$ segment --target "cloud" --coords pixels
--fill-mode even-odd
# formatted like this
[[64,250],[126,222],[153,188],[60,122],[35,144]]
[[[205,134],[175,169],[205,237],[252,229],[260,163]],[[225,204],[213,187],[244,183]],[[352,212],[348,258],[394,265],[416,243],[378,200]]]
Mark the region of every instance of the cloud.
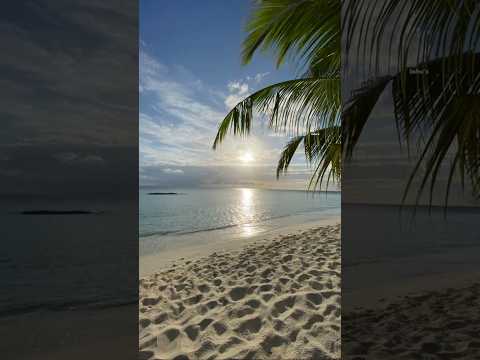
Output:
[[224,101],[225,106],[230,110],[252,93],[251,85],[248,84],[253,82],[253,85],[258,85],[263,79],[265,77],[269,75],[269,72],[265,72],[263,73],[258,73],[253,76],[246,76],[245,80],[231,81],[227,84],[227,86],[229,93],[226,97]]
[[144,104],[140,110],[139,128],[140,136],[140,166],[165,165],[182,165],[193,164],[209,160],[211,152],[211,144],[214,138],[216,127],[224,115],[213,104],[211,97],[217,96],[208,91],[204,91],[204,85],[190,75],[182,67],[168,68],[151,57],[145,51],[141,51],[140,58],[140,84],[143,90],[142,95]]
[[227,86],[228,86],[229,91],[232,93],[236,93],[239,95],[244,95],[248,93],[249,89],[249,87],[247,83],[243,83],[235,81],[236,82],[229,82]]
[[203,82],[181,65],[166,66],[143,49],[140,50],[140,85],[141,91],[139,120],[140,148],[140,181],[142,185],[154,183],[163,177],[171,182],[174,175],[180,175],[182,182],[186,182],[187,174],[173,171],[193,167],[198,168],[203,167],[209,169],[211,178],[226,177],[225,173],[214,173],[212,169],[219,166],[239,166],[239,158],[247,152],[253,153],[255,158],[255,166],[266,166],[273,177],[280,152],[287,138],[281,136],[275,137],[268,136],[272,131],[265,127],[260,117],[255,117],[255,123],[250,135],[245,138],[230,136],[223,142],[217,151],[213,151],[212,146],[218,127],[230,108],[254,91],[251,83],[264,75],[250,77],[250,80],[239,80],[231,81],[222,89],[214,88]]
[[265,73],[260,73],[256,74],[254,78],[255,82],[260,83],[263,79],[265,77],[269,75],[269,72],[263,72]]
[[271,73],[269,72],[266,72],[262,73],[258,73],[254,76],[247,76],[246,79],[248,81],[253,81],[258,84],[259,83],[267,76]]
[[164,170],[163,168],[163,173],[168,174],[184,174],[184,171],[181,169],[177,169],[165,168]]
[[227,109],[229,110],[233,108],[240,102],[245,99],[245,97],[234,94],[231,94],[226,97],[224,102]]
[[187,166],[179,168],[164,168],[156,166],[146,166],[141,169],[140,176],[142,187],[207,187],[212,186],[214,187],[249,186],[290,188],[292,184],[300,185],[294,187],[305,189],[312,172],[299,166],[292,168],[292,172],[287,176],[283,176],[277,181],[274,170],[271,166],[259,166],[252,168],[233,166],[229,166],[215,166],[211,167],[197,166]]
[[230,110],[249,95],[249,86],[247,83],[238,81],[229,82],[227,86],[229,91],[229,95],[225,98],[224,103],[227,109]]
[[[137,97],[132,89],[137,88],[136,61],[137,44],[135,27],[138,22],[134,5],[126,3],[119,7],[117,2],[108,0],[99,5],[93,2],[81,6],[69,5],[69,11],[65,11],[65,1],[53,0],[41,4],[34,2],[24,2],[13,11],[23,14],[0,22],[4,35],[2,45],[6,52],[2,57],[0,96],[10,106],[2,108],[1,115],[6,131],[0,131],[0,144],[42,146],[48,144],[67,144],[136,145],[138,140],[136,135]],[[62,24],[62,36],[58,36],[58,24]],[[57,19],[52,22],[44,19]]]

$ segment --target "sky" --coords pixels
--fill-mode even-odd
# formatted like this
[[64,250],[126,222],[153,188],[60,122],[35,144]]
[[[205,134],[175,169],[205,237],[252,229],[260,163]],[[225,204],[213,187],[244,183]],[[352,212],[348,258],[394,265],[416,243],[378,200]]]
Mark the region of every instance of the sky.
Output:
[[[430,204],[430,180],[418,200],[417,192],[421,185],[426,163],[421,164],[413,179],[408,193],[406,193],[407,185],[426,142],[429,138],[428,132],[411,135],[410,144],[406,142],[404,136],[399,142],[399,130],[402,134],[402,127],[396,128],[395,109],[393,98],[392,83],[389,83],[381,94],[368,119],[353,153],[353,158],[343,163],[342,176],[342,203],[401,204],[405,195],[405,204]],[[369,72],[370,58],[363,55],[359,48],[365,40],[358,39],[360,32],[353,31],[352,48],[349,53],[344,49],[342,53],[344,64],[350,64],[342,69],[342,89],[343,103],[346,104],[352,95],[371,76]],[[395,75],[397,71],[397,60],[399,44],[403,34],[395,29],[402,21],[389,23],[379,53],[380,75]],[[453,145],[439,168],[432,193],[431,205],[444,206],[451,165],[453,159],[455,146]],[[461,178],[456,173],[451,180],[448,204],[454,206],[478,206],[479,201],[472,196],[472,189],[468,181],[462,186]],[[407,63],[411,66],[418,64],[417,52],[421,49],[415,41],[410,48],[407,57]],[[390,60],[388,55],[391,47],[392,51]]]
[[[233,106],[254,91],[268,85],[295,77],[296,69],[292,63],[276,69],[272,53],[257,53],[250,64],[241,66],[241,45],[246,35],[244,29],[253,3],[244,0],[195,2],[183,0],[172,2],[144,0],[140,2],[140,60],[139,179],[141,187],[248,186],[306,189],[311,172],[299,150],[292,162],[287,176],[276,180],[275,169],[279,155],[289,137],[270,132],[261,116],[255,117],[252,135],[246,139],[229,136],[216,152],[211,148],[219,123]],[[345,202],[364,202],[397,203],[401,200],[407,179],[414,164],[403,147],[399,146],[390,88],[387,88],[373,111],[359,141],[354,160],[344,165],[343,184]],[[349,72],[343,79],[344,93],[348,95],[358,84],[357,74]],[[462,192],[453,191],[453,197],[463,198]],[[439,182],[446,182],[444,176]],[[443,194],[440,186],[439,195]],[[353,63],[360,60],[351,59]]]
[[138,193],[138,67],[138,21],[136,3],[107,0],[99,4],[96,0],[77,1],[51,0],[43,2],[13,2],[8,4],[0,21],[4,53],[0,61],[0,92],[4,105],[0,111],[2,126],[0,130],[0,196],[1,200],[17,195],[27,199],[50,197],[85,199],[87,195],[94,198],[101,195],[110,198],[128,197],[135,200]]
[[[261,186],[305,189],[310,173],[301,153],[297,155],[287,177],[276,182],[275,167],[278,155],[288,138],[271,134],[259,118],[255,119],[253,136],[245,140],[228,137],[217,152],[210,149],[218,124],[233,104],[257,88],[293,77],[296,69],[289,64],[276,71],[272,54],[257,54],[251,64],[243,67],[240,62],[241,43],[245,36],[243,28],[248,17],[250,2],[241,0],[221,1],[140,1],[140,19],[134,2],[105,1],[100,4],[93,0],[80,3],[53,0],[45,3],[21,2],[10,3],[0,23],[5,36],[3,43],[5,50],[0,62],[0,91],[6,106],[1,108],[2,126],[0,130],[0,196],[43,194],[85,198],[85,194],[128,195],[134,199],[138,194],[138,184],[163,187],[220,186]],[[364,130],[356,152],[356,160],[343,169],[342,198],[349,202],[399,202],[413,164],[407,158],[405,147],[399,148],[394,122],[391,89],[387,88]],[[458,203],[473,202],[458,191]],[[354,76],[350,74],[342,84],[352,85]],[[443,201],[443,193],[440,185],[439,202]],[[439,182],[445,183],[445,174],[441,174]]]
[[[105,1],[100,4],[94,0],[80,2],[53,0],[46,2],[10,2],[0,23],[4,35],[4,53],[0,61],[0,91],[6,106],[1,108],[2,126],[0,130],[0,199],[18,195],[30,199],[32,195],[80,198],[102,194],[111,198],[125,195],[137,202],[138,186],[176,187],[207,186],[259,186],[305,189],[310,174],[302,155],[298,154],[286,178],[274,179],[277,157],[288,138],[271,134],[259,118],[255,119],[253,136],[245,140],[229,136],[217,151],[210,149],[218,124],[235,102],[262,86],[292,78],[296,72],[291,64],[276,70],[271,54],[257,54],[250,65],[244,66],[240,64],[241,43],[245,36],[243,29],[249,13],[250,2],[242,0],[220,1],[141,1],[139,18],[136,2]],[[406,149],[399,146],[394,120],[391,89],[387,88],[363,132],[353,162],[345,164],[342,181],[342,200],[348,202],[399,202],[414,163],[408,159]],[[458,204],[473,204],[468,189],[464,192],[457,184],[452,194]],[[439,174],[438,203],[443,203],[445,172]],[[353,87],[355,74],[348,74],[341,84]]]
[[246,138],[228,136],[216,151],[211,150],[218,126],[229,110],[251,93],[265,86],[293,78],[296,70],[293,64],[286,64],[277,70],[273,56],[268,53],[260,53],[246,66],[241,65],[241,44],[246,35],[244,27],[251,9],[251,2],[242,0],[193,2],[184,0],[169,2],[142,0],[140,4],[140,76],[139,83],[140,105],[139,125],[140,187],[247,186],[306,189],[311,172],[301,154],[296,155],[287,176],[277,181],[275,175],[276,166],[280,153],[288,138],[282,134],[275,134],[267,127],[264,117],[255,116],[252,134]]

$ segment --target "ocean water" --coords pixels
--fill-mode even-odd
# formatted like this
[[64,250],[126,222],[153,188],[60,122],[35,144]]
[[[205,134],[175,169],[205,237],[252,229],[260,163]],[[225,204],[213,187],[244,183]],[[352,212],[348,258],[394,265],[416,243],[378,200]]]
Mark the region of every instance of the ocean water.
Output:
[[339,192],[315,193],[300,191],[258,189],[251,188],[226,188],[222,189],[177,189],[162,190],[165,192],[177,192],[179,195],[150,195],[149,192],[163,192],[159,190],[141,190],[139,198],[140,203],[139,218],[140,256],[160,251],[169,245],[173,245],[181,239],[194,237],[199,240],[207,238],[231,236],[252,236],[288,225],[320,220],[340,214],[340,202],[341,196]]
[[[137,240],[138,212],[137,203],[121,203],[109,201],[100,202],[58,199],[13,199],[2,200],[0,207],[0,218],[2,241],[0,252],[0,316],[37,310],[59,310],[86,307],[104,307],[137,302],[138,276]],[[21,215],[20,212],[33,210],[86,210],[96,212],[93,214],[53,215]]]
[[386,286],[390,283],[407,282],[422,276],[450,276],[455,273],[476,273],[480,271],[480,207],[452,207],[445,213],[443,207],[434,207],[429,211],[428,207],[409,208],[400,209],[398,206],[342,204],[342,287],[344,291],[368,289],[375,286]]

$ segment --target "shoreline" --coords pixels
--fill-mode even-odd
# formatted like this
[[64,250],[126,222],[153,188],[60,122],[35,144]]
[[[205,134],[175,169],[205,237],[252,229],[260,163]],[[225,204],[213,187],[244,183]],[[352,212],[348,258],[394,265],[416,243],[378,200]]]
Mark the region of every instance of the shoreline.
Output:
[[457,271],[456,273],[432,274],[405,279],[402,283],[395,282],[395,286],[381,286],[365,288],[360,290],[342,291],[342,294],[348,294],[348,299],[355,299],[355,305],[342,303],[349,309],[346,313],[360,311],[371,310],[380,311],[389,306],[390,304],[400,302],[409,297],[414,297],[432,293],[441,292],[450,289],[462,289],[480,283],[480,272]]
[[[354,303],[344,303],[345,310],[350,310],[355,308],[372,309],[379,309],[384,308],[386,304],[399,301],[406,296],[411,296],[444,290],[448,288],[460,288],[480,282],[480,267],[477,261],[478,255],[470,248],[466,248],[459,251],[440,253],[434,253],[403,257],[382,259],[382,261],[370,263],[366,262],[358,266],[345,266],[342,270],[343,286],[343,293],[348,295],[346,299],[355,299]],[[393,278],[394,286],[390,284]]]
[[139,277],[141,278],[170,266],[184,258],[184,259],[193,260],[205,257],[216,251],[221,250],[231,251],[238,250],[247,245],[259,241],[268,241],[280,235],[293,233],[317,227],[336,224],[340,223],[340,215],[330,215],[324,219],[313,221],[309,221],[299,224],[295,224],[287,225],[278,229],[270,229],[251,236],[243,236],[238,233],[232,235],[226,238],[203,239],[196,244],[194,242],[194,236],[179,237],[180,240],[178,246],[172,246],[168,249],[151,254],[145,255],[139,257]]
[[380,262],[347,267],[342,272],[343,286],[347,283],[352,287],[342,292],[342,323],[343,352],[345,360],[364,359],[420,359],[420,354],[424,354],[432,359],[454,359],[466,360],[480,358],[480,344],[477,340],[479,325],[477,310],[480,306],[480,271],[475,253],[471,247],[454,252],[434,253],[385,260]]

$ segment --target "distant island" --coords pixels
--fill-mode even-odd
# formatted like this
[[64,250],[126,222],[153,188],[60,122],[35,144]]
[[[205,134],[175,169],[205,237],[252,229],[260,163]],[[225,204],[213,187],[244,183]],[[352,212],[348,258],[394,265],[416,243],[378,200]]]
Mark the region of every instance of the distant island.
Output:
[[152,192],[148,193],[148,195],[183,195],[183,193],[171,192]]
[[25,215],[74,215],[85,214],[93,214],[96,212],[84,210],[27,210],[25,211],[21,211],[20,214]]

